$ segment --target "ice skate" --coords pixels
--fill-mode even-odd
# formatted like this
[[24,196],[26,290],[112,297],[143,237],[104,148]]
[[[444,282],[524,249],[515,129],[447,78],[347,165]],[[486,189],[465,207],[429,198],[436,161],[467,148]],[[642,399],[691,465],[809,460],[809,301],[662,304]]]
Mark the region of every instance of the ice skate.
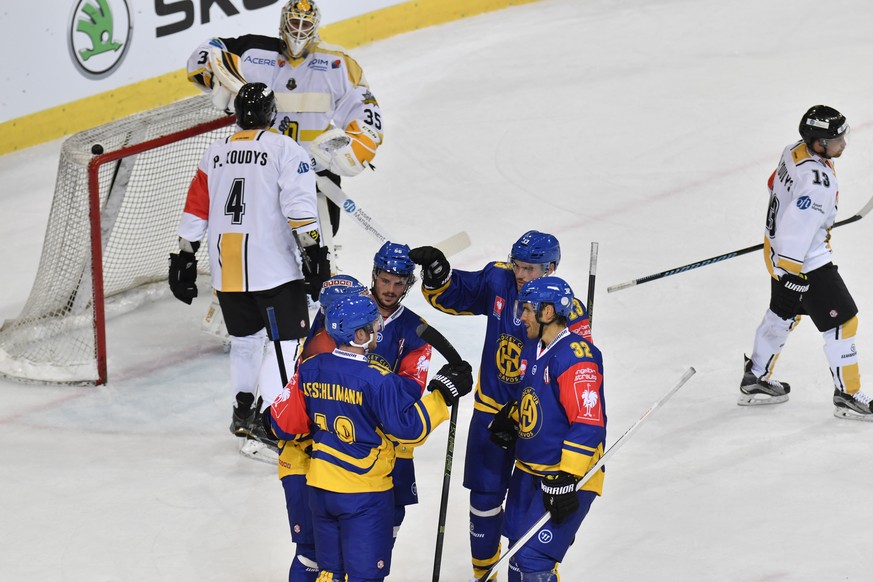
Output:
[[859,391],[851,395],[847,393],[835,390],[833,398],[833,402],[835,406],[834,413],[834,417],[846,419],[873,422],[873,397]]
[[255,414],[252,423],[245,428],[245,438],[240,448],[240,454],[249,458],[271,464],[277,464],[280,450],[278,446],[278,440],[270,433],[265,428],[260,414]]
[[740,389],[742,393],[737,402],[741,406],[776,404],[787,401],[789,397],[790,387],[788,383],[757,377],[752,371],[752,360],[745,356],[744,375],[741,382]]
[[241,392],[236,395],[236,405],[233,409],[232,417],[232,421],[230,425],[230,432],[235,436],[242,437],[246,436],[250,426],[254,421],[257,410],[252,406],[254,398],[252,394]]

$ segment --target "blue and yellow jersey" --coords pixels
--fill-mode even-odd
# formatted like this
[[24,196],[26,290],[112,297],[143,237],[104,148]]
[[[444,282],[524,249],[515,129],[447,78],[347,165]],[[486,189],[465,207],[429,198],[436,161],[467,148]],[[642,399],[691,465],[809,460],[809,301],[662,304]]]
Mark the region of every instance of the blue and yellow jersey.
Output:
[[[516,468],[540,476],[562,471],[581,477],[597,462],[604,453],[607,417],[604,396],[602,355],[594,345],[565,329],[543,351],[540,341],[527,341],[521,356],[522,377],[518,410],[519,436],[516,446]],[[582,488],[601,494],[605,470],[601,468]]]
[[[390,370],[407,381],[403,384],[410,395],[419,399],[425,390],[432,353],[432,347],[415,334],[417,327],[424,322],[423,318],[401,305],[398,310],[385,319],[383,328],[378,335],[376,349],[366,355],[371,363]],[[395,453],[398,457],[412,459],[414,447],[398,443]]]
[[395,462],[394,442],[415,446],[423,441],[432,430],[448,417],[448,408],[439,392],[431,392],[421,398],[411,396],[405,384],[409,382],[381,367],[370,363],[365,356],[337,349],[330,353],[317,354],[300,363],[285,393],[272,406],[274,429],[279,437],[285,440],[299,439],[311,423],[318,427],[312,434],[313,444],[306,484],[330,491],[348,493],[385,491],[393,487],[390,474]]
[[[493,414],[500,410],[505,403],[518,398],[521,378],[520,357],[526,337],[526,332],[520,320],[515,317],[513,312],[518,293],[516,281],[511,265],[505,262],[491,262],[483,270],[472,272],[453,269],[450,281],[443,287],[434,290],[422,289],[425,297],[431,305],[442,312],[454,315],[485,315],[488,319],[474,402],[474,409]],[[587,313],[582,303],[576,300],[576,308],[569,318],[570,329],[590,341],[590,327]]]

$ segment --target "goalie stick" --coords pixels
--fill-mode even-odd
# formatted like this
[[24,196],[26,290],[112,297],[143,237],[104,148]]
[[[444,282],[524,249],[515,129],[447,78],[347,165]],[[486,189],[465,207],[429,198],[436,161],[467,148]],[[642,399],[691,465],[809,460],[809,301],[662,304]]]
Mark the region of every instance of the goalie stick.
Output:
[[[755,245],[706,259],[671,269],[663,271],[608,287],[607,292],[610,293],[638,285],[644,283],[691,270],[763,249],[763,243]],[[832,228],[836,228],[841,226],[855,222],[861,219],[873,209],[873,196],[864,207],[854,215],[846,219],[834,223]]]
[[[434,561],[432,582],[439,582],[441,560],[444,538],[450,480],[451,476],[458,410],[459,406],[457,402],[451,409],[441,498]],[[452,345],[439,331],[425,323],[421,323],[416,329],[416,333],[420,338],[428,343],[435,349],[450,363],[457,363],[463,360]]]
[[[626,430],[606,451],[603,455],[586,473],[578,482],[576,486],[577,491],[620,449],[641,426],[655,410],[665,404],[696,372],[693,367],[689,367],[676,384],[646,410],[642,414],[639,419]],[[488,571],[485,575],[479,578],[477,582],[487,582],[490,576],[497,571],[501,564],[505,563],[523,547],[525,543],[543,527],[549,519],[550,514],[547,510],[499,559]]]
[[[396,242],[400,240],[390,235],[386,229],[377,223],[367,211],[353,200],[339,187],[329,179],[323,176],[316,176],[318,189],[329,199],[355,220],[357,224],[381,244],[390,241]],[[446,256],[458,253],[470,246],[470,238],[466,232],[462,231],[443,241],[442,246],[435,245],[443,251]]]

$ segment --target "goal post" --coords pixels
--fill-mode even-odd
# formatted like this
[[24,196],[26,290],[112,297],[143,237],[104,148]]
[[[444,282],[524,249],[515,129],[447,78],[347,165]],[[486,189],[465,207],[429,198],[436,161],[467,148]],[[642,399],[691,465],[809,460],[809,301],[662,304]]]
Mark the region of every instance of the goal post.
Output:
[[[149,299],[167,296],[167,256],[178,248],[175,232],[184,207],[187,190],[203,152],[216,139],[230,134],[235,119],[215,110],[208,95],[201,95],[105,124],[71,136],[62,145],[53,200],[34,286],[20,315],[0,326],[0,376],[23,381],[70,384],[104,384],[107,380],[106,318],[131,310]],[[205,244],[200,249],[198,264],[205,275],[209,271]]]

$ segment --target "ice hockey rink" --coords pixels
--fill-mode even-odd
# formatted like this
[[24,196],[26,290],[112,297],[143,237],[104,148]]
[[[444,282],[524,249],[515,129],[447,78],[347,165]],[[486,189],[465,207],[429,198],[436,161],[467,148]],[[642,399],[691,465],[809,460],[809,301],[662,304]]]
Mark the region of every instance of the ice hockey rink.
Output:
[[[781,406],[748,408],[736,406],[742,362],[767,303],[768,281],[760,254],[750,254],[608,295],[609,286],[761,242],[767,198],[766,182],[784,146],[796,139],[801,113],[820,102],[845,113],[852,127],[849,146],[839,163],[841,220],[854,214],[873,196],[873,4],[866,0],[776,2],[695,0],[546,0],[392,38],[354,51],[385,113],[386,140],[375,161],[378,171],[346,181],[346,190],[400,241],[416,247],[467,230],[474,244],[451,260],[454,268],[475,269],[505,257],[514,239],[530,228],[553,232],[563,244],[559,272],[585,298],[591,241],[600,242],[593,335],[604,356],[610,445],[692,365],[698,372],[608,463],[606,483],[560,569],[564,581],[864,581],[873,579],[873,424],[833,418],[832,385],[819,334],[807,319],[792,333],[776,374],[792,384],[791,400]],[[227,357],[218,341],[199,330],[209,300],[204,293],[189,307],[169,297],[108,322],[109,384],[100,389],[0,383],[0,580],[285,581],[292,552],[282,490],[273,467],[241,457],[228,430],[231,399]],[[0,157],[3,273],[0,318],[15,318],[25,303],[36,271],[52,198],[60,141]],[[431,581],[447,429],[444,424],[416,454],[420,505],[409,508],[396,545],[389,582]],[[835,261],[860,308],[858,347],[865,390],[873,391],[873,278],[869,257],[873,217],[832,231]],[[440,579],[455,582],[470,579],[466,495],[461,483],[470,400],[461,407]],[[415,290],[406,300],[475,364],[480,358],[484,319],[436,314]],[[368,282],[375,241],[347,218],[339,234],[341,269]]]

